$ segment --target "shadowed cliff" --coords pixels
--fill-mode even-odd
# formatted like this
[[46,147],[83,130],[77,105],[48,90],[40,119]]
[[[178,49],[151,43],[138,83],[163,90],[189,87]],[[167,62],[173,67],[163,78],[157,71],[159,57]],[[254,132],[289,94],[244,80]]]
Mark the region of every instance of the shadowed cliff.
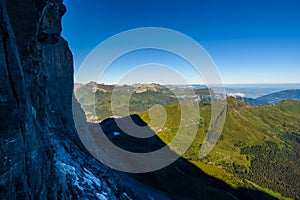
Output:
[[[101,164],[86,151],[80,141],[75,128],[72,111],[73,79],[73,59],[67,43],[61,36],[61,19],[66,10],[61,0],[0,0],[0,79],[1,83],[0,92],[0,118],[1,122],[0,131],[0,199],[119,199],[142,198],[149,193],[149,197],[164,197],[150,189],[145,191],[141,196],[120,183],[119,177],[109,168]],[[85,116],[78,103],[74,100],[75,109],[73,111],[85,124]]]

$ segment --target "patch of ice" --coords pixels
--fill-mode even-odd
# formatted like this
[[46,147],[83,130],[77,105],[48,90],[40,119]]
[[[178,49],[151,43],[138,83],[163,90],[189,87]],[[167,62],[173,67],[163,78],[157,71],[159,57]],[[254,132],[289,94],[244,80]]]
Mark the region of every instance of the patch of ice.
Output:
[[[106,188],[105,186],[105,182],[103,182],[92,173],[92,172],[85,168],[83,168],[83,170],[74,162],[73,161],[69,154],[66,152],[64,148],[58,148],[57,151],[56,158],[55,156],[57,170],[58,168],[62,173],[67,175],[67,174],[71,175],[73,182],[72,184],[80,190],[83,191],[86,189],[93,189]],[[64,160],[68,160],[71,162],[66,163],[65,164]],[[106,197],[106,194],[102,192],[101,194]]]
[[13,139],[11,140],[4,140],[6,144],[7,143],[11,143],[16,142],[17,139]]
[[124,192],[123,191],[123,196],[128,199],[132,199],[130,198],[129,198],[127,194]]
[[101,181],[96,177],[88,170],[85,168],[84,169],[85,173],[86,171],[85,175],[84,180],[87,184],[92,185],[92,183],[94,183],[98,186],[100,187],[101,185]]
[[57,163],[59,169],[63,172],[63,173],[72,175],[74,178],[74,185],[78,187],[81,190],[85,189],[84,188],[80,186],[78,181],[79,179],[76,173],[75,174],[75,169],[74,167],[64,163],[60,162]]
[[76,185],[82,192],[84,189],[84,188],[80,186],[78,181],[78,177],[76,177],[74,183],[75,187]]
[[97,199],[102,200],[107,200],[107,197],[102,194],[98,193],[96,193],[96,195]]
[[62,162],[56,164],[59,165],[61,170],[66,173],[67,173],[71,174],[76,175],[75,170],[75,168],[71,166],[64,163],[60,163]]

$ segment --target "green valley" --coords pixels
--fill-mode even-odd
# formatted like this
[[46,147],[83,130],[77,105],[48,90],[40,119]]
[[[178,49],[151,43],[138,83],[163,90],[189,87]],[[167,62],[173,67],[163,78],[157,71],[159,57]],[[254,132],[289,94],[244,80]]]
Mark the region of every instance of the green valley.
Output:
[[[227,115],[224,127],[223,132],[217,144],[207,156],[201,159],[199,157],[199,151],[206,132],[208,128],[211,107],[209,103],[200,104],[200,111],[203,122],[199,128],[197,135],[190,147],[183,157],[188,160],[206,173],[223,181],[235,188],[246,187],[262,190],[280,199],[292,198],[299,199],[300,189],[299,173],[300,164],[299,160],[300,154],[300,102],[288,100],[273,106],[267,106],[255,107],[249,106],[230,96],[227,100]],[[175,135],[180,119],[179,104],[165,106],[166,111],[170,117],[166,121],[162,130],[155,132],[167,145]],[[151,126],[151,122],[148,111],[139,114],[142,119]],[[176,152],[179,144],[169,147]],[[156,126],[151,129],[156,130]]]
[[[115,124],[111,122],[112,118],[120,118],[136,114],[155,132],[159,139],[153,138],[149,141],[135,140],[122,134],[116,138],[112,133],[111,140],[122,148],[142,152],[163,147],[160,140],[169,145],[171,150],[181,155],[183,161],[179,161],[174,166],[150,175],[158,178],[168,173],[178,173],[178,166],[187,166],[184,161],[188,161],[188,162],[208,175],[224,182],[236,190],[246,189],[262,191],[278,199],[300,199],[300,164],[299,160],[300,154],[300,102],[292,100],[286,100],[274,105],[252,106],[242,98],[227,97],[227,107],[226,118],[222,132],[217,143],[209,154],[203,158],[200,157],[200,151],[204,139],[209,129],[212,107],[211,98],[212,90],[203,88],[193,90],[186,88],[167,87],[157,84],[141,84],[117,86],[92,83],[84,85],[76,84],[75,94],[86,114],[87,118],[91,123],[101,121],[101,126],[109,133],[115,131],[122,132]],[[191,138],[191,132],[196,122],[186,116],[182,118],[181,107],[186,102],[191,102],[199,107],[200,120],[195,138]],[[181,124],[183,119],[185,123],[184,131],[177,142],[170,143],[175,136]],[[193,140],[186,152],[182,154],[178,153],[187,140]],[[114,103],[117,113],[111,111]],[[186,174],[190,171],[181,167],[180,171],[187,170]],[[152,184],[152,178],[145,178]],[[171,193],[176,193],[174,189]]]

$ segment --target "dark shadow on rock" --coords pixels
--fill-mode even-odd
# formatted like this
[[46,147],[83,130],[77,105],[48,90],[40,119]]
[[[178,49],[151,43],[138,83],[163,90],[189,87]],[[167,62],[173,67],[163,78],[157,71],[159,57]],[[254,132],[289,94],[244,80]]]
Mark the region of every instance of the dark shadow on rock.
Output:
[[[275,198],[261,191],[245,188],[234,189],[222,181],[206,174],[204,172],[184,158],[181,157],[168,166],[157,171],[145,173],[131,173],[117,172],[121,177],[127,176],[131,177],[145,185],[168,195],[172,199],[250,199],[275,199]],[[125,150],[140,153],[151,152],[159,149],[166,145],[161,139],[154,134],[154,136],[147,138],[136,138],[122,131],[117,125],[118,120],[122,120],[122,118],[117,119],[109,118],[100,123],[100,126],[107,137],[116,145]],[[138,115],[128,116],[137,124],[145,127],[147,125]],[[145,130],[154,132],[148,127]],[[91,124],[94,126],[97,124]]]

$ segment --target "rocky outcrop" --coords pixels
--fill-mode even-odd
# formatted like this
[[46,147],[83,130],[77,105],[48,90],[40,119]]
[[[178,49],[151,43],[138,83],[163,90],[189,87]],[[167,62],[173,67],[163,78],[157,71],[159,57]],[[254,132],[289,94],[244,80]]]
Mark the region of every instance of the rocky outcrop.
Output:
[[[116,172],[98,162],[83,148],[75,129],[72,113],[73,71],[72,54],[69,49],[67,43],[60,35],[62,29],[61,24],[61,17],[67,11],[61,0],[0,0],[0,79],[1,83],[0,92],[0,117],[1,122],[0,131],[0,199],[109,199],[124,199],[137,198],[138,194],[128,189],[129,182],[125,175]],[[135,183],[136,188],[144,188]],[[77,113],[82,112],[79,106]],[[143,196],[149,193],[144,191]]]

